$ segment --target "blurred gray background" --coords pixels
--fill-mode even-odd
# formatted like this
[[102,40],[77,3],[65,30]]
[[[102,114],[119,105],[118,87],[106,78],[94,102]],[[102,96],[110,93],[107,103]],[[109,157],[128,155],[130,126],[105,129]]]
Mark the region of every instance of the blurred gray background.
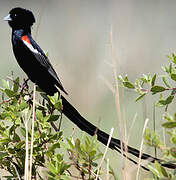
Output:
[[[105,79],[114,86],[114,82],[110,41],[110,31],[112,25],[113,39],[113,44],[117,66],[117,74],[128,74],[131,81],[145,73],[149,73],[161,72],[161,65],[169,63],[165,55],[175,51],[176,44],[175,35],[176,23],[175,19],[176,15],[176,1],[170,0],[124,0],[48,0],[4,0],[0,0],[0,18],[1,16],[0,27],[1,31],[0,36],[1,43],[0,44],[1,59],[0,68],[0,79],[5,79],[13,71],[15,76],[27,77],[19,67],[13,55],[11,45],[11,30],[6,22],[3,21],[3,17],[7,15],[10,10],[15,7],[23,7],[31,10],[34,14],[36,18],[36,22],[33,27],[32,34],[42,49],[49,53],[49,58],[60,78],[66,90],[69,94],[68,99],[87,119],[100,127],[107,132],[110,132],[111,127],[115,128],[113,136],[119,137],[119,129],[117,111],[114,96],[103,79]],[[139,147],[141,140],[142,129],[145,118],[152,119],[153,101],[150,97],[140,102],[136,103],[134,99],[138,96],[133,92],[125,91],[121,103],[122,109],[122,116],[127,123],[127,132],[136,113],[137,115],[135,126],[131,131],[129,144],[135,147]],[[121,165],[117,167],[117,162],[119,162],[119,157],[116,152],[109,151],[108,156],[112,165],[119,174],[121,171]],[[71,122],[65,119],[61,125],[65,135],[71,134],[73,125]],[[156,117],[160,125],[161,120],[161,115]]]

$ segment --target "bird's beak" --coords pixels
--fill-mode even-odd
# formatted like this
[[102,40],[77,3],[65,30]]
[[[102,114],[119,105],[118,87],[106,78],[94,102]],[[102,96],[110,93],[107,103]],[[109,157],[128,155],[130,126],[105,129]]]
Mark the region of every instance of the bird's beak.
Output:
[[10,14],[8,14],[5,18],[4,16],[4,21],[12,21],[12,17],[11,19]]

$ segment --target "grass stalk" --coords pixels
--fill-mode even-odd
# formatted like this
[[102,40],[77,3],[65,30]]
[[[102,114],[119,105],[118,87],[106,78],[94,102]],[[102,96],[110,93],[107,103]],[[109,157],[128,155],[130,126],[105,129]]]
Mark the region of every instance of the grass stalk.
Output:
[[[115,55],[113,44],[113,35],[112,26],[111,24],[110,35],[110,43],[112,59],[112,64],[113,72],[115,83],[115,101],[117,109],[117,114],[119,123],[117,124],[119,124],[119,128],[121,144],[121,153],[123,153],[123,146],[122,142],[123,142],[125,138],[124,137],[124,130],[122,118],[121,113],[120,100],[119,87],[118,82],[117,69],[117,65]],[[122,166],[122,170],[124,170],[125,169],[125,165],[124,156],[121,156]],[[124,180],[126,176],[124,173],[126,171],[123,171],[123,174]],[[125,145],[125,150],[127,153],[126,143]]]
[[28,167],[29,163],[29,160],[28,162],[29,159],[28,160],[29,155],[29,148],[28,133],[28,117],[27,116],[28,112],[26,110],[25,113],[25,123],[24,121],[26,133],[26,139],[25,137],[26,141],[25,139],[26,144],[26,148],[25,163],[25,174],[24,172],[25,176],[24,175],[25,179],[26,180],[28,180],[29,176],[29,170],[28,169],[29,165]]
[[97,171],[96,180],[98,179],[98,176],[100,168],[102,165],[108,150],[109,146],[112,136],[114,129],[115,128],[111,128],[111,130],[108,141],[106,147],[105,151],[99,165],[98,166]]
[[106,176],[106,180],[109,180],[110,179],[109,172],[109,157],[107,160],[107,167]]
[[140,179],[139,178],[139,170],[141,166],[141,161],[142,151],[144,140],[143,136],[144,137],[145,130],[147,126],[149,120],[148,117],[145,121],[142,134],[142,138],[140,147],[140,151],[138,165],[136,177],[136,180]]
[[31,131],[32,129],[31,136],[31,146],[30,150],[31,148],[30,155],[30,161],[29,172],[30,172],[29,176],[29,180],[31,180],[32,176],[32,161],[33,149],[34,135],[34,127],[35,113],[35,106],[36,92],[36,86],[34,83],[33,101],[33,105],[32,120],[32,124]]

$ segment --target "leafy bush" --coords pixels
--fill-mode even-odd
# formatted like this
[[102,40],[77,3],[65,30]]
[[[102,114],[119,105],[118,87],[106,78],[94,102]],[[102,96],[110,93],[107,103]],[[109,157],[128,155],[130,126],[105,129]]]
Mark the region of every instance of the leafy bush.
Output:
[[[30,89],[26,80],[21,86],[19,78],[13,79],[11,76],[10,81],[3,80],[3,86],[0,90],[2,91],[2,100],[0,104],[1,111],[0,116],[0,168],[8,171],[9,175],[3,177],[10,179],[24,179],[24,176],[28,173],[29,155],[31,151],[31,144],[33,142],[32,159],[32,179],[46,179],[53,180],[60,179],[65,180],[74,178],[91,179],[95,178],[97,170],[98,160],[102,157],[102,153],[98,149],[98,145],[96,136],[91,138],[85,137],[85,141],[81,143],[80,139],[73,140],[73,137],[68,138],[64,138],[62,131],[60,131],[60,122],[62,118],[61,110],[62,108],[62,102],[57,92],[54,96],[46,96],[38,87],[37,89],[41,94],[43,98],[38,100],[35,99],[34,134],[34,140],[32,142],[31,121],[33,117],[32,115],[33,107],[33,93]],[[69,154],[69,160],[64,160],[66,159],[64,154],[59,152],[61,148]]]
[[[165,128],[170,137],[170,144],[169,146],[165,144],[160,136],[157,132],[158,131],[153,131],[148,128],[146,129],[145,134],[145,143],[150,146],[154,147],[160,150],[168,163],[173,162],[171,163],[176,163],[176,114],[173,115],[173,116],[168,113],[168,108],[171,103],[173,103],[175,97],[176,91],[175,85],[176,79],[176,56],[173,52],[172,56],[168,56],[169,60],[169,65],[167,66],[163,66],[162,68],[165,73],[165,74],[160,75],[154,74],[152,77],[149,73],[148,75],[143,74],[142,78],[136,79],[135,83],[134,83],[130,81],[129,80],[128,76],[122,77],[120,74],[119,77],[118,77],[123,87],[125,87],[129,89],[135,90],[139,95],[136,100],[137,101],[141,100],[143,97],[150,93],[150,94],[154,95],[159,94],[159,98],[156,104],[157,107],[165,107],[164,117],[164,121],[165,121],[162,125],[163,128]],[[155,161],[154,165],[150,164],[148,166],[153,175],[153,180],[160,179],[164,180],[165,179],[176,179],[176,170],[173,170],[173,171],[165,169],[162,165]],[[164,84],[161,84],[161,80],[162,82]]]

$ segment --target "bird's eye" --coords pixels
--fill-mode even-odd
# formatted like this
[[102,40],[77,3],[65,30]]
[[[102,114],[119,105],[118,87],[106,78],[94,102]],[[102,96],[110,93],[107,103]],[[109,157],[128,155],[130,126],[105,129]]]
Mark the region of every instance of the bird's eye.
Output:
[[13,18],[16,18],[17,16],[17,14],[11,14],[12,19]]

